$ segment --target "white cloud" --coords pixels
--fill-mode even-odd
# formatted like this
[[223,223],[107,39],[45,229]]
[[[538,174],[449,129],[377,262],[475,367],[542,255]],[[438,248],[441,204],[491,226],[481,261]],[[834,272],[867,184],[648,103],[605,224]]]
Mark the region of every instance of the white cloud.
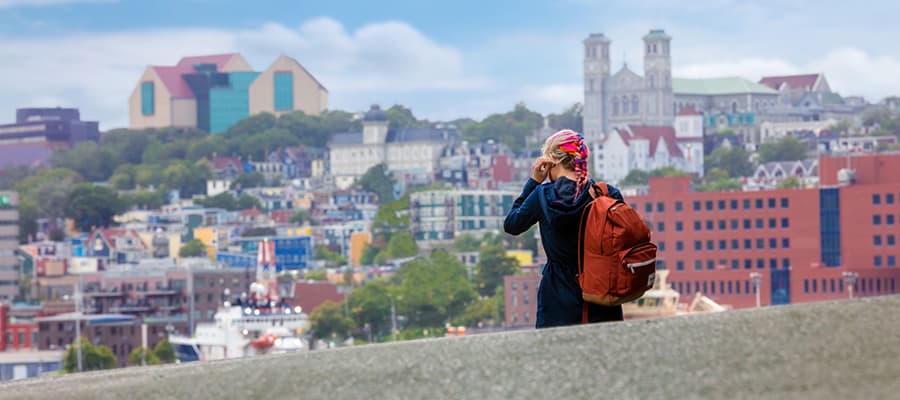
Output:
[[183,56],[237,51],[245,55],[255,69],[262,70],[282,52],[295,57],[330,90],[331,108],[361,108],[373,102],[386,102],[397,94],[423,92],[452,92],[477,89],[491,85],[488,79],[467,76],[461,53],[456,49],[438,44],[407,24],[400,22],[388,22],[366,25],[350,33],[334,19],[320,18],[309,21],[294,29],[277,24],[266,24],[257,29],[232,31],[213,29],[171,29],[102,33],[87,33],[53,37],[29,39],[14,37],[0,37],[0,57],[16,62],[0,63],[0,87],[4,88],[0,101],[0,121],[6,121],[16,107],[37,106],[72,106],[81,108],[83,119],[100,119],[103,130],[127,125],[127,99],[146,65],[173,65]]
[[35,7],[42,6],[47,6],[76,3],[110,3],[117,2],[117,0],[0,0],[0,9],[24,6],[31,6]]

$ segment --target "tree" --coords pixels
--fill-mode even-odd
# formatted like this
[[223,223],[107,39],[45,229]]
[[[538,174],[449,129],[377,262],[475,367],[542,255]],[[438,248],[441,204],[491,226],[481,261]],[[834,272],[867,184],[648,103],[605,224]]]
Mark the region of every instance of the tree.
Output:
[[392,259],[394,259],[415,256],[418,252],[418,248],[409,231],[403,231],[392,235],[387,247],[388,256]]
[[684,176],[688,176],[689,173],[680,170],[673,166],[666,166],[649,171],[649,177],[667,177]]
[[319,260],[324,260],[333,266],[339,266],[347,264],[347,259],[341,255],[337,253],[330,251],[326,246],[322,245],[317,245],[314,259]]
[[759,150],[760,162],[763,163],[777,161],[796,161],[806,159],[806,146],[796,138],[790,136],[786,136],[776,142],[764,143],[760,145]]
[[163,363],[171,363],[175,361],[175,354],[174,349],[169,340],[163,339],[154,347],[153,352],[156,357]]
[[319,281],[327,281],[327,274],[325,270],[308,270],[304,275],[304,280]]
[[234,211],[239,209],[236,198],[231,193],[227,192],[224,192],[217,195],[193,200],[193,202],[206,208],[218,208],[230,211]]
[[66,216],[74,220],[76,227],[83,231],[89,231],[94,227],[108,227],[112,222],[113,217],[124,210],[123,204],[116,191],[108,188],[87,183],[82,183],[74,187],[69,198],[69,203],[66,209]]
[[707,172],[714,168],[717,168],[726,171],[730,177],[740,177],[752,175],[755,167],[750,160],[750,154],[742,148],[736,147],[727,148],[721,147],[713,151],[704,161],[704,167]]
[[206,247],[204,243],[196,239],[194,239],[182,245],[179,251],[179,257],[203,257],[206,253]]
[[390,311],[392,291],[398,290],[385,279],[379,278],[365,284],[351,292],[347,299],[351,315],[357,327],[364,327],[367,323],[370,330],[373,335],[378,336],[389,334],[391,325],[391,309]]
[[583,132],[583,120],[582,115],[583,107],[581,103],[576,103],[559,114],[550,114],[548,117],[548,122],[550,127],[555,130],[569,129],[578,132]]
[[271,129],[275,127],[276,119],[275,115],[268,113],[259,113],[239,121],[233,125],[224,133],[223,137],[230,138],[254,135],[267,130]]
[[469,252],[478,251],[481,245],[481,241],[473,235],[469,233],[466,233],[457,237],[454,242],[454,250],[458,252]]
[[233,189],[241,189],[256,188],[261,187],[265,185],[265,176],[258,172],[247,173],[241,174],[232,182],[231,187]]
[[395,200],[393,195],[395,182],[384,163],[380,163],[368,169],[364,175],[360,177],[359,182],[364,190],[375,193],[379,196],[379,204],[385,204]]
[[466,275],[465,267],[457,258],[442,250],[436,250],[427,258],[417,258],[403,265],[395,276],[400,280],[400,287],[398,305],[400,313],[407,316],[410,326],[417,327],[439,327],[453,320],[454,315],[461,314],[465,306],[476,297],[476,293]]
[[291,217],[289,221],[294,224],[303,225],[311,224],[312,220],[309,210],[302,209],[295,212]]
[[255,208],[258,209],[262,209],[263,207],[260,201],[255,197],[249,195],[245,193],[241,195],[238,199],[237,204],[237,208],[240,210],[251,209]]
[[[85,335],[81,337],[82,359],[82,371],[91,371],[115,368],[117,361],[116,357],[108,347],[101,345],[94,346]],[[73,343],[66,351],[63,362],[63,368],[66,373],[78,372],[77,349],[77,344]]]
[[778,189],[793,189],[802,188],[803,184],[799,178],[795,176],[790,176],[777,184],[776,187]]
[[430,123],[426,120],[421,120],[416,119],[411,110],[399,104],[396,104],[385,111],[385,115],[389,123],[389,129],[396,129],[416,127],[426,127]]
[[374,262],[376,257],[381,250],[381,249],[377,247],[372,245],[371,243],[367,243],[364,248],[361,255],[360,260],[360,265],[372,265]]
[[700,192],[729,191],[739,190],[742,188],[742,184],[738,179],[730,178],[725,178],[709,182],[695,187],[695,191]]
[[463,127],[462,134],[464,139],[474,142],[485,142],[489,140],[493,140],[507,145],[514,151],[522,150],[526,144],[526,139],[543,126],[543,116],[536,112],[529,110],[525,104],[520,103],[515,106],[513,111],[503,114],[492,114],[480,122],[469,124]]
[[633,185],[631,186],[647,185],[649,178],[649,173],[645,171],[638,169],[631,169],[621,183],[623,185]]
[[500,299],[495,295],[490,297],[474,301],[467,306],[462,314],[454,320],[453,324],[457,326],[462,325],[470,327],[475,327],[484,322],[495,324],[502,319],[499,313],[498,303],[503,301],[502,296]]
[[155,353],[155,352],[149,349],[143,347],[139,347],[132,350],[128,357],[128,364],[134,366],[141,366],[142,352],[144,355],[144,361],[145,365],[156,365],[161,364],[161,361]]
[[403,198],[386,204],[381,204],[378,209],[372,223],[373,240],[376,245],[381,244],[381,247],[387,244],[394,232],[409,231],[411,224],[408,214],[409,206],[409,196],[404,196]]
[[19,182],[39,171],[28,166],[6,166],[0,170],[0,190],[10,190],[18,182]]
[[350,318],[343,316],[343,306],[339,303],[328,300],[320,305],[310,314],[311,328],[311,332],[315,337],[323,339],[335,336],[341,339],[347,335],[353,326],[353,322]]
[[166,203],[166,197],[164,192],[160,191],[149,191],[143,190],[138,192],[121,194],[120,196],[122,200],[125,209],[159,209],[162,205]]
[[30,176],[15,184],[14,188],[19,194],[22,201],[30,201],[36,208],[38,218],[59,218],[64,216],[73,190],[76,184],[83,181],[82,177],[72,170],[61,168],[41,170],[34,175]]
[[474,279],[476,288],[482,296],[489,296],[493,294],[498,286],[502,286],[503,282],[504,276],[515,274],[519,269],[518,260],[507,256],[504,248],[496,245],[489,245],[482,248],[476,268]]

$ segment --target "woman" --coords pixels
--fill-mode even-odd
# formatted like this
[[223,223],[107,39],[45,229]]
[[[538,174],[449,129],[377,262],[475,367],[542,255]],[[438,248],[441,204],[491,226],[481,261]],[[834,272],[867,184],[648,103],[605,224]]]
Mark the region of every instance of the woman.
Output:
[[[587,163],[589,152],[582,135],[570,130],[562,130],[547,138],[542,149],[543,155],[535,160],[531,177],[525,185],[521,194],[515,201],[504,222],[504,229],[508,234],[519,235],[538,222],[542,241],[547,257],[547,262],[543,269],[543,275],[538,289],[536,327],[542,328],[578,324],[582,322],[582,293],[576,277],[578,266],[577,262],[579,217],[583,208],[593,199],[589,190],[593,181],[588,178]],[[588,322],[618,321],[623,319],[621,306],[606,307],[588,303]],[[620,192],[616,188],[609,186],[610,196],[622,199]],[[546,178],[550,182],[541,184]]]

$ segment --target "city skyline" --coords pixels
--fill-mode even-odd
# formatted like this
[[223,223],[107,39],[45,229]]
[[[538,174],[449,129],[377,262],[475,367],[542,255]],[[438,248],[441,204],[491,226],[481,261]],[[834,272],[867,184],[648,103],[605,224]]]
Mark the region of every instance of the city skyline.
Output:
[[900,48],[892,46],[890,17],[899,6],[885,2],[858,9],[836,11],[825,3],[814,9],[801,2],[753,3],[723,0],[684,4],[659,0],[634,5],[623,2],[564,1],[555,4],[495,2],[488,4],[423,5],[398,2],[353,5],[309,4],[300,9],[286,1],[273,1],[262,7],[234,4],[211,10],[207,1],[145,3],[130,1],[41,0],[35,1],[0,0],[0,52],[13,61],[0,66],[0,83],[7,89],[0,99],[0,114],[12,116],[16,107],[39,106],[79,107],[86,118],[100,120],[102,130],[127,126],[126,100],[135,80],[147,65],[170,65],[185,56],[237,51],[243,53],[254,68],[261,69],[281,53],[295,57],[331,91],[331,109],[362,111],[375,102],[387,107],[397,102],[411,108],[420,119],[447,120],[462,117],[482,118],[489,114],[508,111],[520,100],[543,114],[561,111],[570,104],[583,101],[581,41],[590,33],[603,32],[613,41],[612,64],[615,70],[625,62],[636,67],[641,65],[641,36],[650,29],[661,28],[673,36],[673,76],[682,77],[741,76],[755,81],[765,75],[825,72],[833,89],[843,95],[864,95],[871,103],[900,92],[900,84],[880,78],[900,67]]

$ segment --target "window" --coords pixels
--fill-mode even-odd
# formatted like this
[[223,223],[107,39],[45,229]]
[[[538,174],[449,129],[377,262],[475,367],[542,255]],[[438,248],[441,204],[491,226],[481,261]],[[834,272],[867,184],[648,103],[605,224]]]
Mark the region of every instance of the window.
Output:
[[748,219],[744,219],[743,222],[743,228],[746,230],[751,229],[751,221]]
[[780,199],[780,204],[781,208],[789,208],[789,199],[785,197],[784,197]]
[[725,230],[726,228],[726,220],[719,220],[718,222],[718,226],[719,230]]
[[730,220],[730,226],[731,230],[737,230],[739,226],[738,220],[737,219],[734,219]]
[[756,268],[759,269],[764,269],[765,265],[765,260],[761,258],[756,260]]
[[706,229],[709,230],[714,230],[714,222],[711,220],[707,220],[706,223]]
[[707,200],[705,203],[705,208],[708,212],[709,211],[713,210],[713,201],[711,200]]
[[809,293],[809,289],[810,289],[809,285],[809,281],[806,279],[804,279],[803,283],[804,289],[804,293]]
[[771,269],[775,269],[777,268],[778,260],[774,258],[773,258],[769,260],[769,268]]
[[895,216],[892,214],[889,214],[885,215],[885,224],[888,225],[894,225],[895,223]]
[[707,270],[714,270],[715,268],[715,261],[713,260],[707,260],[706,266]]
[[707,240],[706,243],[706,249],[710,251],[714,250],[715,248],[715,242],[712,240]]
[[878,205],[881,203],[881,199],[880,194],[873,194],[872,197],[872,204],[874,205]]
[[781,228],[788,228],[789,226],[789,219],[787,218],[782,218],[781,221]]
[[665,226],[664,222],[659,222],[657,225],[657,231],[660,232],[664,232],[665,230]]
[[141,111],[142,115],[147,116],[153,115],[155,113],[154,102],[154,82],[141,82]]
[[681,201],[676,201],[674,206],[676,212],[681,212],[683,209],[683,205]]
[[892,255],[888,255],[887,258],[887,266],[890,267],[895,267],[896,265],[896,256]]
[[744,269],[751,269],[752,267],[752,260],[750,259],[745,259],[744,262]]
[[664,203],[662,202],[658,202],[656,206],[657,208],[657,212],[659,213],[663,213],[665,209]]
[[[665,250],[665,243],[664,241],[660,241],[658,246],[658,250],[662,252],[666,251]],[[662,260],[657,260],[660,261]]]
[[885,203],[888,204],[894,204],[894,194],[892,193],[890,193],[885,195]]
[[790,268],[790,259],[788,258],[783,258],[782,261],[782,268],[784,268],[785,269]]
[[748,199],[743,199],[742,204],[742,208],[745,209],[749,209],[750,207],[750,200]]
[[874,255],[873,263],[875,267],[880,267],[882,264],[882,256],[878,255],[876,255],[875,257]]
[[680,221],[676,221],[675,226],[676,231],[680,232],[683,231],[683,223]]
[[694,245],[694,250],[697,251],[701,251],[702,249],[702,241],[698,240],[695,240]]
[[726,201],[724,200],[718,200],[717,205],[719,210],[724,210],[726,207]]
[[736,210],[738,207],[738,202],[736,199],[732,199],[731,201],[730,199],[730,207],[732,210]]
[[740,245],[739,240],[736,239],[732,239],[731,242],[731,249],[733,249],[734,250],[739,249]]
[[683,242],[681,241],[676,241],[676,251],[683,251]]
[[768,208],[776,208],[776,199],[774,198],[769,198],[768,201]]
[[782,238],[782,248],[786,249],[790,248],[790,239],[788,238]]
[[273,93],[274,99],[274,107],[276,111],[287,110],[292,110],[294,106],[293,79],[292,72],[286,71],[288,72],[275,72],[273,81],[274,85],[274,89]]
[[613,115],[618,115],[619,113],[619,102],[618,97],[614,97],[613,99],[612,112]]
[[693,207],[694,211],[700,211],[701,209],[701,205],[700,201],[694,201],[693,203]]
[[684,262],[680,260],[676,262],[676,270],[682,271],[683,269],[684,271]]
[[774,218],[770,218],[768,221],[768,228],[776,228],[777,226],[777,220]]
[[757,218],[755,221],[755,225],[756,229],[760,229],[764,228],[764,223],[762,218]]
[[702,261],[700,260],[695,260],[694,264],[694,268],[697,272],[698,271],[702,270]]
[[756,249],[762,249],[765,247],[765,243],[764,239],[760,238],[757,238],[756,241]]
[[872,220],[873,225],[880,225],[881,223],[881,215],[875,214],[877,215],[873,215]]
[[755,202],[755,208],[760,209],[764,208],[763,207],[763,199],[756,199]]
[[880,235],[875,235],[873,238],[874,247],[875,246],[877,247],[882,245],[882,238]]
[[770,238],[769,241],[769,248],[772,249],[773,249],[777,248],[777,240],[774,238]]
[[738,259],[734,259],[732,260],[731,261],[731,269],[739,269],[740,267],[740,263]]
[[726,250],[727,248],[727,241],[725,240],[719,240],[719,250]]
[[895,235],[891,234],[887,235],[886,236],[886,242],[887,246],[895,246]]
[[750,239],[744,239],[744,249],[752,249],[752,240]]
[[697,231],[701,231],[702,229],[702,225],[701,221],[694,221],[694,230]]

